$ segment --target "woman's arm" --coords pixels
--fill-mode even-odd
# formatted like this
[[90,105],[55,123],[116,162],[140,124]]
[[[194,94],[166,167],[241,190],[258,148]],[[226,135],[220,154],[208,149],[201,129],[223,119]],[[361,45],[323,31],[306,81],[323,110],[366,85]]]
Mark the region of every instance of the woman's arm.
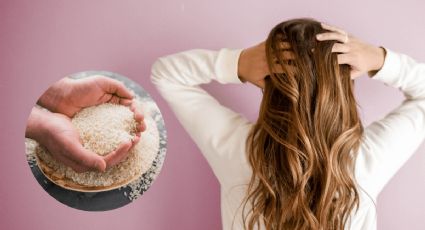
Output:
[[371,45],[360,40],[333,26],[322,24],[322,27],[331,31],[317,36],[318,40],[336,40],[340,42],[334,44],[332,51],[338,53],[338,64],[349,64],[352,70],[351,75],[353,79],[368,73],[371,78],[382,82],[391,87],[397,88],[403,92],[405,99],[401,104],[381,119],[373,122],[366,127],[356,163],[356,177],[361,187],[367,191],[372,197],[376,198],[385,185],[418,148],[425,138],[425,64],[418,63],[407,55],[395,53],[390,50]]
[[232,83],[242,83],[238,76],[238,61],[241,50],[222,49],[218,51],[195,49],[159,58],[153,65],[151,79],[161,95],[167,102],[184,128],[197,145],[209,163],[220,183],[229,183],[238,180],[237,176],[243,170],[242,163],[245,159],[245,139],[252,124],[246,118],[222,105],[198,85],[208,83],[214,80],[223,84]]
[[396,88],[402,91],[405,97],[404,101],[383,118],[373,122],[365,128],[364,141],[361,145],[356,167],[357,167],[356,175],[358,180],[365,189],[375,197],[377,197],[379,193],[387,183],[410,157],[414,154],[425,138],[425,64],[417,62],[408,56],[396,53],[390,50],[386,49],[386,57],[383,67],[371,78],[381,81],[386,85]]

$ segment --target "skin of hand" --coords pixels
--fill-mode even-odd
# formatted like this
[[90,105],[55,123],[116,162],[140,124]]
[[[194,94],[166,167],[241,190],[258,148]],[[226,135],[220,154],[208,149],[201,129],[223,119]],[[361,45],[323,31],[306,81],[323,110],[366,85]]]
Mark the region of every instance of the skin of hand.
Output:
[[[78,132],[74,126],[73,126],[69,117],[62,114],[50,112],[34,107],[31,112],[27,125],[25,136],[35,140],[45,147],[54,158],[59,161],[70,167],[77,172],[83,172],[93,170],[97,170],[102,172],[121,161],[126,156],[128,152],[140,139],[140,131],[134,140],[122,143],[117,148],[117,149],[105,156],[101,156],[84,148],[81,142]],[[143,118],[135,114],[135,118],[139,120]],[[145,129],[145,127],[140,128]]]
[[146,126],[144,122],[143,123],[144,117],[137,109],[133,101],[130,106],[130,110],[134,113],[134,118],[138,124],[136,137],[133,141],[130,147],[127,151],[119,151],[120,148],[122,148],[124,143],[117,147],[117,150],[116,150],[111,153],[107,154],[104,158],[106,162],[108,168],[113,166],[117,164],[123,160],[128,154],[128,151],[132,149],[139,141],[140,140],[141,132],[145,131],[146,130]]
[[126,105],[130,105],[134,96],[124,85],[124,84],[116,80],[103,76],[96,75],[80,79],[64,78],[51,86],[40,98],[37,103],[42,106],[53,112],[61,113],[69,117],[73,117],[78,112],[82,109],[87,107],[101,104],[106,102]]
[[340,29],[339,28],[322,23],[322,28],[332,31],[319,34],[316,37],[318,41],[333,40],[339,41],[332,46],[332,52],[338,53],[337,59],[339,64],[346,64],[350,65],[351,69],[351,79],[355,79],[360,76],[364,74],[368,73],[369,77],[373,76],[375,73],[381,69],[384,63],[386,53],[384,48],[371,45],[360,40]]
[[256,45],[243,50],[242,51],[239,57],[238,64],[238,75],[242,82],[246,82],[247,81],[263,89],[265,84],[264,79],[265,77],[270,74],[266,57],[265,44],[264,41]]
[[[265,40],[263,42],[243,50],[240,55],[238,62],[238,76],[243,83],[247,81],[255,85],[260,88],[265,88],[265,77],[271,74],[270,72],[267,60],[266,51]],[[286,42],[282,42],[279,47],[286,50],[282,54],[284,60],[294,60],[294,55],[290,49],[290,44]],[[274,67],[277,72],[283,72],[281,64],[276,64]],[[294,68],[289,65],[285,65],[285,68]]]

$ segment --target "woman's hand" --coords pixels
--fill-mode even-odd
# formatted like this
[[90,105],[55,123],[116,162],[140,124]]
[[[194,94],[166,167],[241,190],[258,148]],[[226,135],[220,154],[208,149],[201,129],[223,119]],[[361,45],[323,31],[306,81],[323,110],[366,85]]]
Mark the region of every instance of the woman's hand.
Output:
[[116,80],[103,76],[90,76],[90,77],[79,79],[64,78],[53,85],[42,95],[38,101],[39,104],[53,112],[61,113],[69,117],[73,117],[77,112],[86,107],[102,104],[107,102],[125,105],[130,105],[132,101],[133,97],[132,93],[124,86],[124,84]]
[[[29,138],[34,139],[47,149],[53,158],[72,168],[75,172],[83,172],[92,170],[103,171],[119,162],[127,155],[129,151],[140,139],[140,133],[138,133],[133,141],[123,142],[115,150],[103,157],[84,148],[81,142],[78,132],[71,122],[70,118],[62,114],[56,113],[52,113],[48,111],[44,111],[38,108],[33,108],[33,109],[28,120],[25,136]],[[134,118],[140,120],[139,116]]]
[[135,115],[135,119],[138,124],[138,130],[141,132],[145,131],[146,127],[143,116],[134,104],[133,96],[131,92],[126,88],[124,84],[119,81],[100,75],[79,79],[64,78],[54,84],[42,95],[38,101],[38,104],[55,113],[61,113],[71,118],[78,112],[84,108],[105,103],[114,103],[129,106]]
[[350,65],[351,69],[351,79],[354,79],[362,75],[368,73],[371,77],[382,67],[385,59],[385,50],[381,47],[377,47],[370,44],[364,42],[350,35],[341,29],[321,23],[323,28],[332,31],[320,34],[316,36],[319,41],[332,40],[336,40],[340,43],[335,43],[332,49],[332,52],[339,53],[337,57],[339,64],[346,64]]
[[243,50],[240,55],[238,63],[238,75],[242,82],[247,81],[263,89],[265,85],[264,78],[270,74],[267,62],[265,47],[265,42],[262,42],[254,46]]

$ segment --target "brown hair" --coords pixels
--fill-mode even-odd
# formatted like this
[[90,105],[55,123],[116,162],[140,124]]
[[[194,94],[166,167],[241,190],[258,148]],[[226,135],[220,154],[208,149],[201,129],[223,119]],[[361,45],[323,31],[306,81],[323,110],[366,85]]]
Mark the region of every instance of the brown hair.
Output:
[[[262,222],[268,229],[318,229],[322,230],[343,229],[346,224],[352,210],[360,204],[354,176],[354,167],[357,152],[363,132],[363,127],[358,115],[354,92],[354,82],[350,77],[350,66],[338,64],[336,54],[331,52],[332,46],[337,41],[317,41],[315,35],[326,31],[319,22],[311,19],[295,19],[280,23],[271,30],[266,42],[266,52],[270,73],[265,80],[265,86],[258,119],[247,139],[247,154],[253,172],[243,206],[243,221],[246,228],[251,230]],[[292,61],[287,58],[288,50],[294,55]],[[289,43],[290,47],[285,48],[284,43]]]

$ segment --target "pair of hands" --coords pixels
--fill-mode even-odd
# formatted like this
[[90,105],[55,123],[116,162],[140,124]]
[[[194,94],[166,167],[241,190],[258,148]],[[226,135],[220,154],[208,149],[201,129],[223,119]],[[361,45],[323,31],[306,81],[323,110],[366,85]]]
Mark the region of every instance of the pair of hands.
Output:
[[[321,41],[330,40],[334,40],[339,41],[332,47],[332,52],[338,53],[337,58],[339,64],[348,64],[351,68],[351,79],[355,79],[367,73],[371,76],[383,66],[385,55],[385,50],[381,47],[377,47],[364,42],[348,34],[341,29],[328,25],[322,23],[322,28],[331,31],[316,35],[317,40]],[[243,50],[239,57],[238,68],[238,76],[243,82],[247,81],[263,89],[265,85],[264,77],[270,74],[267,62],[265,48],[265,42],[262,42],[254,46]]]
[[[72,168],[78,172],[83,172],[91,170],[105,171],[107,168],[115,165],[125,158],[130,149],[140,140],[140,133],[146,129],[143,115],[136,108],[133,102],[133,94],[120,82],[104,76],[92,76],[84,79],[76,79],[64,78],[50,87],[40,98],[37,103],[51,111],[44,110],[34,107],[29,117],[26,132],[26,136],[35,140],[45,147],[52,155],[57,160]],[[108,102],[129,106],[135,115],[135,119],[138,123],[138,132],[134,140],[122,143],[112,152],[104,156],[100,156],[95,153],[88,150],[83,147],[78,132],[71,122],[71,118],[82,109],[91,106],[102,104]]]

